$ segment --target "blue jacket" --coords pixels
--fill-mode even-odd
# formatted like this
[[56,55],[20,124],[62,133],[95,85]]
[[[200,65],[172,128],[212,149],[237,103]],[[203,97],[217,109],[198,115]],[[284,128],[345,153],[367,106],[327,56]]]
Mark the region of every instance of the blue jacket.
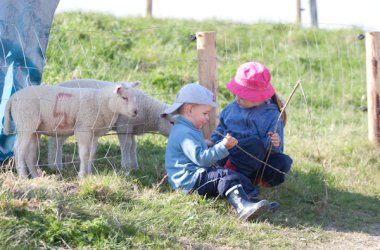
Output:
[[[242,109],[235,100],[233,101],[222,110],[219,116],[219,123],[216,129],[218,132],[224,135],[229,134],[239,140],[240,139],[253,136],[261,139],[264,144],[265,148],[268,148],[270,141],[268,136],[268,132],[273,132],[280,113],[276,104],[269,101],[261,105],[252,108]],[[280,141],[280,147],[272,147],[272,152],[282,152],[284,143],[283,126],[282,119],[281,118],[276,131],[279,135]],[[211,137],[211,141],[218,144],[223,138],[218,133],[214,132]]]
[[167,173],[169,182],[172,189],[180,189],[187,193],[193,188],[199,176],[206,168],[211,166],[215,162],[226,157],[229,153],[226,147],[221,143],[219,143],[210,148],[207,147],[203,134],[201,129],[195,128],[192,123],[180,115],[176,120],[175,124],[172,128],[168,140],[165,156],[165,166]]

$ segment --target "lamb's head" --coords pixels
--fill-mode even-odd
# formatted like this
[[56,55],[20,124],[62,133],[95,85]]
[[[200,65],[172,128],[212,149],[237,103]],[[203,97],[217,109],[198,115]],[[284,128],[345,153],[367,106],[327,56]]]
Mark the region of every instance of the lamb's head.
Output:
[[128,117],[136,117],[138,113],[138,109],[137,104],[138,93],[139,93],[136,88],[140,83],[141,82],[134,82],[132,83],[120,83],[115,87],[114,92],[117,96],[117,98],[114,106],[115,108],[114,112],[115,111],[116,113],[124,115]]
[[175,124],[175,120],[178,115],[168,114],[160,114],[159,125],[159,133],[167,137],[169,136],[171,128]]

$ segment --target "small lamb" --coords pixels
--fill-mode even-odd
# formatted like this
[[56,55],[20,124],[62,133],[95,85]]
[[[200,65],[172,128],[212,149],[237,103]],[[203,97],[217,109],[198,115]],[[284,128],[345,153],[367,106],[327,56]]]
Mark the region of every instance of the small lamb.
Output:
[[95,89],[76,89],[53,86],[30,86],[17,91],[8,101],[6,106],[4,128],[4,133],[9,135],[12,131],[11,114],[14,121],[17,133],[14,151],[17,172],[21,176],[26,177],[30,176],[34,178],[40,175],[37,165],[37,153],[40,133],[50,136],[69,136],[74,134],[78,143],[80,160],[80,166],[79,177],[81,178],[92,172],[92,165],[94,156],[96,151],[97,139],[101,136],[106,134],[115,124],[120,114],[130,117],[135,117],[138,113],[136,99],[137,90],[135,87],[140,83],[136,82],[135,83],[114,85],[101,90]]
[[[160,115],[169,105],[157,100],[150,96],[144,93],[140,90],[137,90],[137,105],[139,108],[139,115],[135,117],[128,117],[121,114],[113,128],[117,132],[122,155],[121,165],[124,170],[127,171],[138,168],[136,135],[140,135],[146,133],[159,133],[167,137],[169,134],[171,128],[175,121],[175,117],[168,115],[164,116]],[[62,159],[62,147],[67,137],[50,137],[48,141],[49,143],[48,157],[50,166],[61,170],[63,168]],[[62,87],[81,88],[104,88],[117,85],[113,82],[103,81],[92,79],[81,79],[64,82],[58,85]]]

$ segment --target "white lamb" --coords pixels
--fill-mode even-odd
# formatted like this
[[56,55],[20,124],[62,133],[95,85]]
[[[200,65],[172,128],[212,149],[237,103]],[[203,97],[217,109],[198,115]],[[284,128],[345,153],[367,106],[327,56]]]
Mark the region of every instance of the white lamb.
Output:
[[[164,116],[159,115],[170,105],[157,100],[141,91],[142,90],[135,90],[138,91],[137,105],[139,108],[139,115],[135,117],[129,117],[122,115],[120,115],[113,129],[117,132],[122,156],[121,165],[124,170],[127,171],[138,168],[136,135],[147,133],[159,133],[167,137],[169,135],[171,127],[175,121],[174,117],[168,115]],[[63,169],[62,158],[62,147],[67,137],[49,137],[49,148],[48,152],[49,166],[60,169]],[[63,82],[59,86],[75,88],[103,88],[117,85],[113,82],[103,81],[92,79],[82,79]]]
[[136,99],[137,88],[133,88],[139,84],[140,83],[120,84],[105,88],[101,90],[95,89],[76,89],[53,86],[31,86],[20,90],[10,97],[7,103],[5,114],[4,133],[8,134],[12,132],[11,123],[11,114],[15,124],[17,135],[14,150],[17,171],[19,175],[26,177],[30,175],[33,178],[40,176],[37,166],[37,158],[36,158],[40,134],[44,134],[50,136],[69,136],[74,134],[78,143],[80,160],[80,167],[79,176],[80,178],[92,172],[92,164],[96,149],[98,136],[99,137],[107,133],[116,122],[120,113],[126,116],[135,117],[138,112],[136,103]]

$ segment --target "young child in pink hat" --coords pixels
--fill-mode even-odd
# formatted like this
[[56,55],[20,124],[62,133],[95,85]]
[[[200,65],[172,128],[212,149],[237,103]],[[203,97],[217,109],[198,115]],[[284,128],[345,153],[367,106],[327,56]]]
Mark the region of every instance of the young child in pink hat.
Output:
[[[276,94],[271,82],[271,76],[269,71],[264,65],[257,62],[247,62],[238,67],[235,77],[227,85],[227,89],[236,96],[235,100],[227,105],[221,112],[219,116],[219,123],[209,142],[209,146],[213,145],[219,142],[223,139],[223,135],[229,134],[234,137],[239,141],[239,146],[249,153],[249,154],[236,147],[231,150],[229,155],[217,163],[221,165],[243,174],[252,180],[253,184],[269,187],[278,185],[284,182],[286,174],[291,168],[292,160],[289,156],[283,153],[284,145],[284,136],[283,131],[286,121],[286,114],[284,113],[278,125],[275,134],[274,130],[282,107],[282,103]],[[255,158],[265,162],[270,146],[271,143],[272,145],[267,163],[272,167],[266,166]],[[254,158],[248,154],[255,156]]]

